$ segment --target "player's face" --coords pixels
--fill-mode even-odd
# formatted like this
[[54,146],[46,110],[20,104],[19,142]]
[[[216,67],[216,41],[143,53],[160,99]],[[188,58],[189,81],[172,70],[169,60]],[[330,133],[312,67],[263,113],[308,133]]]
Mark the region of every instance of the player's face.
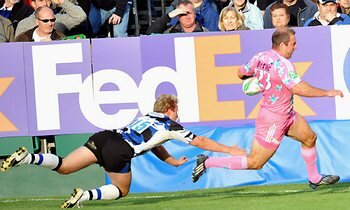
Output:
[[174,121],[177,121],[178,117],[178,106],[177,106],[173,109],[175,110],[171,110],[169,116],[170,119]]
[[236,16],[234,12],[232,11],[228,11],[222,20],[223,20],[223,25],[225,29],[225,31],[231,31],[236,29],[237,25],[237,21],[238,21]]
[[321,17],[325,19],[327,19],[326,17],[330,15],[332,15],[334,17],[337,13],[337,4],[333,2],[327,2],[329,3],[321,4],[319,2],[318,6],[320,14]]
[[289,18],[289,17],[286,12],[285,9],[281,8],[279,9],[275,9],[275,10],[271,12],[272,22],[275,28],[280,28],[288,26]]
[[286,44],[285,52],[285,56],[287,59],[291,58],[296,48],[296,39],[295,35],[290,35],[290,39],[287,45]]

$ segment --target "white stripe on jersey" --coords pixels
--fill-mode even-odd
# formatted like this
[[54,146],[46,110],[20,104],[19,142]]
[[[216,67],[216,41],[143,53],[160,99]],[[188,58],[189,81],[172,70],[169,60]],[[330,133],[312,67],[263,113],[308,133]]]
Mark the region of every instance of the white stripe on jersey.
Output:
[[156,147],[161,145],[167,141],[171,139],[173,139],[181,141],[188,144],[194,139],[195,135],[190,132],[191,131],[183,130],[172,131],[164,130],[158,130],[147,142],[143,142],[139,145],[135,145],[129,144],[134,148],[135,156],[148,151]]

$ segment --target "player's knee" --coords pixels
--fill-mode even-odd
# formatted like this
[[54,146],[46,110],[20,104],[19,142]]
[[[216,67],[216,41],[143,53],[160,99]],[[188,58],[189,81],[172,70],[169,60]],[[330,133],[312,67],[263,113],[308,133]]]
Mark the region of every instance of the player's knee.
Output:
[[248,158],[248,169],[256,170],[260,170],[263,166],[264,164],[254,158]]
[[305,145],[309,147],[313,147],[315,144],[317,137],[317,136],[313,131],[308,138],[304,143]]
[[55,171],[58,171],[56,172],[62,175],[67,175],[71,173],[71,171],[65,169],[61,169],[61,168]]

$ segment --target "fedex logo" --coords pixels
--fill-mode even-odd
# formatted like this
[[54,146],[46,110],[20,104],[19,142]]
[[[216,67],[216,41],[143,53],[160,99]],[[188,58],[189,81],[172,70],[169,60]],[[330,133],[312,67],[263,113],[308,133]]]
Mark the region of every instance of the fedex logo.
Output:
[[[23,105],[28,117],[25,121],[29,135],[49,134],[84,133],[102,129],[114,129],[124,127],[140,114],[145,114],[152,110],[157,93],[167,93],[168,89],[163,88],[162,84],[168,83],[175,89],[180,101],[179,106],[180,122],[185,123],[198,123],[215,121],[217,126],[226,122],[236,122],[244,124],[246,119],[255,119],[260,105],[260,97],[252,97],[244,96],[241,90],[241,81],[236,74],[239,66],[246,62],[258,51],[269,49],[269,44],[259,45],[262,41],[256,40],[252,46],[251,42],[258,32],[270,36],[268,31],[255,31],[243,38],[240,34],[232,34],[189,37],[180,37],[164,36],[160,39],[162,44],[167,43],[167,47],[163,48],[153,45],[149,42],[159,37],[149,37],[118,39],[100,40],[93,42],[94,51],[90,51],[90,44],[87,40],[78,42],[56,42],[52,44],[24,44],[24,58],[15,60],[24,60],[17,69],[22,70],[21,74],[25,75],[24,82],[19,83],[16,75],[12,83],[5,88],[0,99],[5,99],[20,84],[24,95],[21,99],[26,100],[28,104],[22,103],[11,103]],[[4,121],[0,122],[0,132],[23,130],[4,107],[12,108],[10,103],[0,103],[0,117],[8,120],[5,127]],[[295,103],[298,112],[305,116],[316,116],[325,112],[315,112],[301,97],[295,97]],[[111,63],[106,65],[99,57],[113,53],[114,48],[104,51],[107,45],[116,45],[118,51],[126,52],[128,56],[140,53],[131,61],[127,61],[127,57],[117,56],[107,57]],[[302,77],[313,64],[309,59],[305,61],[299,58],[297,62],[293,62],[296,67],[297,73]],[[144,56],[158,50],[164,55],[160,63],[157,59],[149,62]],[[130,46],[127,41],[133,41],[135,45]]]
[[[56,68],[57,64],[83,62],[82,47],[80,43],[37,46],[32,46],[34,84],[37,127],[39,131],[60,129],[61,124],[60,116],[65,114],[65,110],[60,110],[60,96],[66,94],[74,94],[78,93],[81,112],[88,121],[97,127],[105,129],[113,129],[125,126],[135,118],[139,111],[144,114],[152,110],[155,92],[159,84],[166,82],[173,84],[180,99],[180,117],[182,122],[193,122],[219,120],[244,119],[244,100],[220,102],[217,99],[217,84],[240,84],[241,82],[236,76],[237,67],[215,67],[215,54],[222,53],[240,53],[239,35],[234,35],[230,37],[225,36],[207,37],[188,37],[174,38],[176,69],[160,66],[152,68],[143,73],[141,82],[137,84],[129,74],[120,69],[103,69],[96,72],[83,79],[81,74],[69,74],[59,75]],[[102,104],[137,103],[138,108],[124,108],[113,114],[107,114],[101,108]],[[102,91],[102,86],[110,82],[118,87],[118,91]],[[203,43],[217,43],[208,46]]]

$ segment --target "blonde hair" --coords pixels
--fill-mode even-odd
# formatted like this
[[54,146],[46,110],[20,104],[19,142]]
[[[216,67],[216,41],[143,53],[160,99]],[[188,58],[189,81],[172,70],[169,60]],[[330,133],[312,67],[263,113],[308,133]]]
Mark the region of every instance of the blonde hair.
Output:
[[176,109],[178,103],[178,99],[177,96],[173,95],[165,94],[161,94],[157,99],[154,104],[153,111],[156,112],[160,113],[164,113],[168,111],[168,109],[175,110],[175,107]]
[[223,20],[226,15],[229,11],[232,11],[236,17],[237,19],[237,28],[244,26],[244,19],[242,15],[237,11],[237,9],[230,5],[224,8],[223,8],[220,14],[218,25],[218,27],[220,30],[221,31],[226,31],[225,26],[224,28]]

